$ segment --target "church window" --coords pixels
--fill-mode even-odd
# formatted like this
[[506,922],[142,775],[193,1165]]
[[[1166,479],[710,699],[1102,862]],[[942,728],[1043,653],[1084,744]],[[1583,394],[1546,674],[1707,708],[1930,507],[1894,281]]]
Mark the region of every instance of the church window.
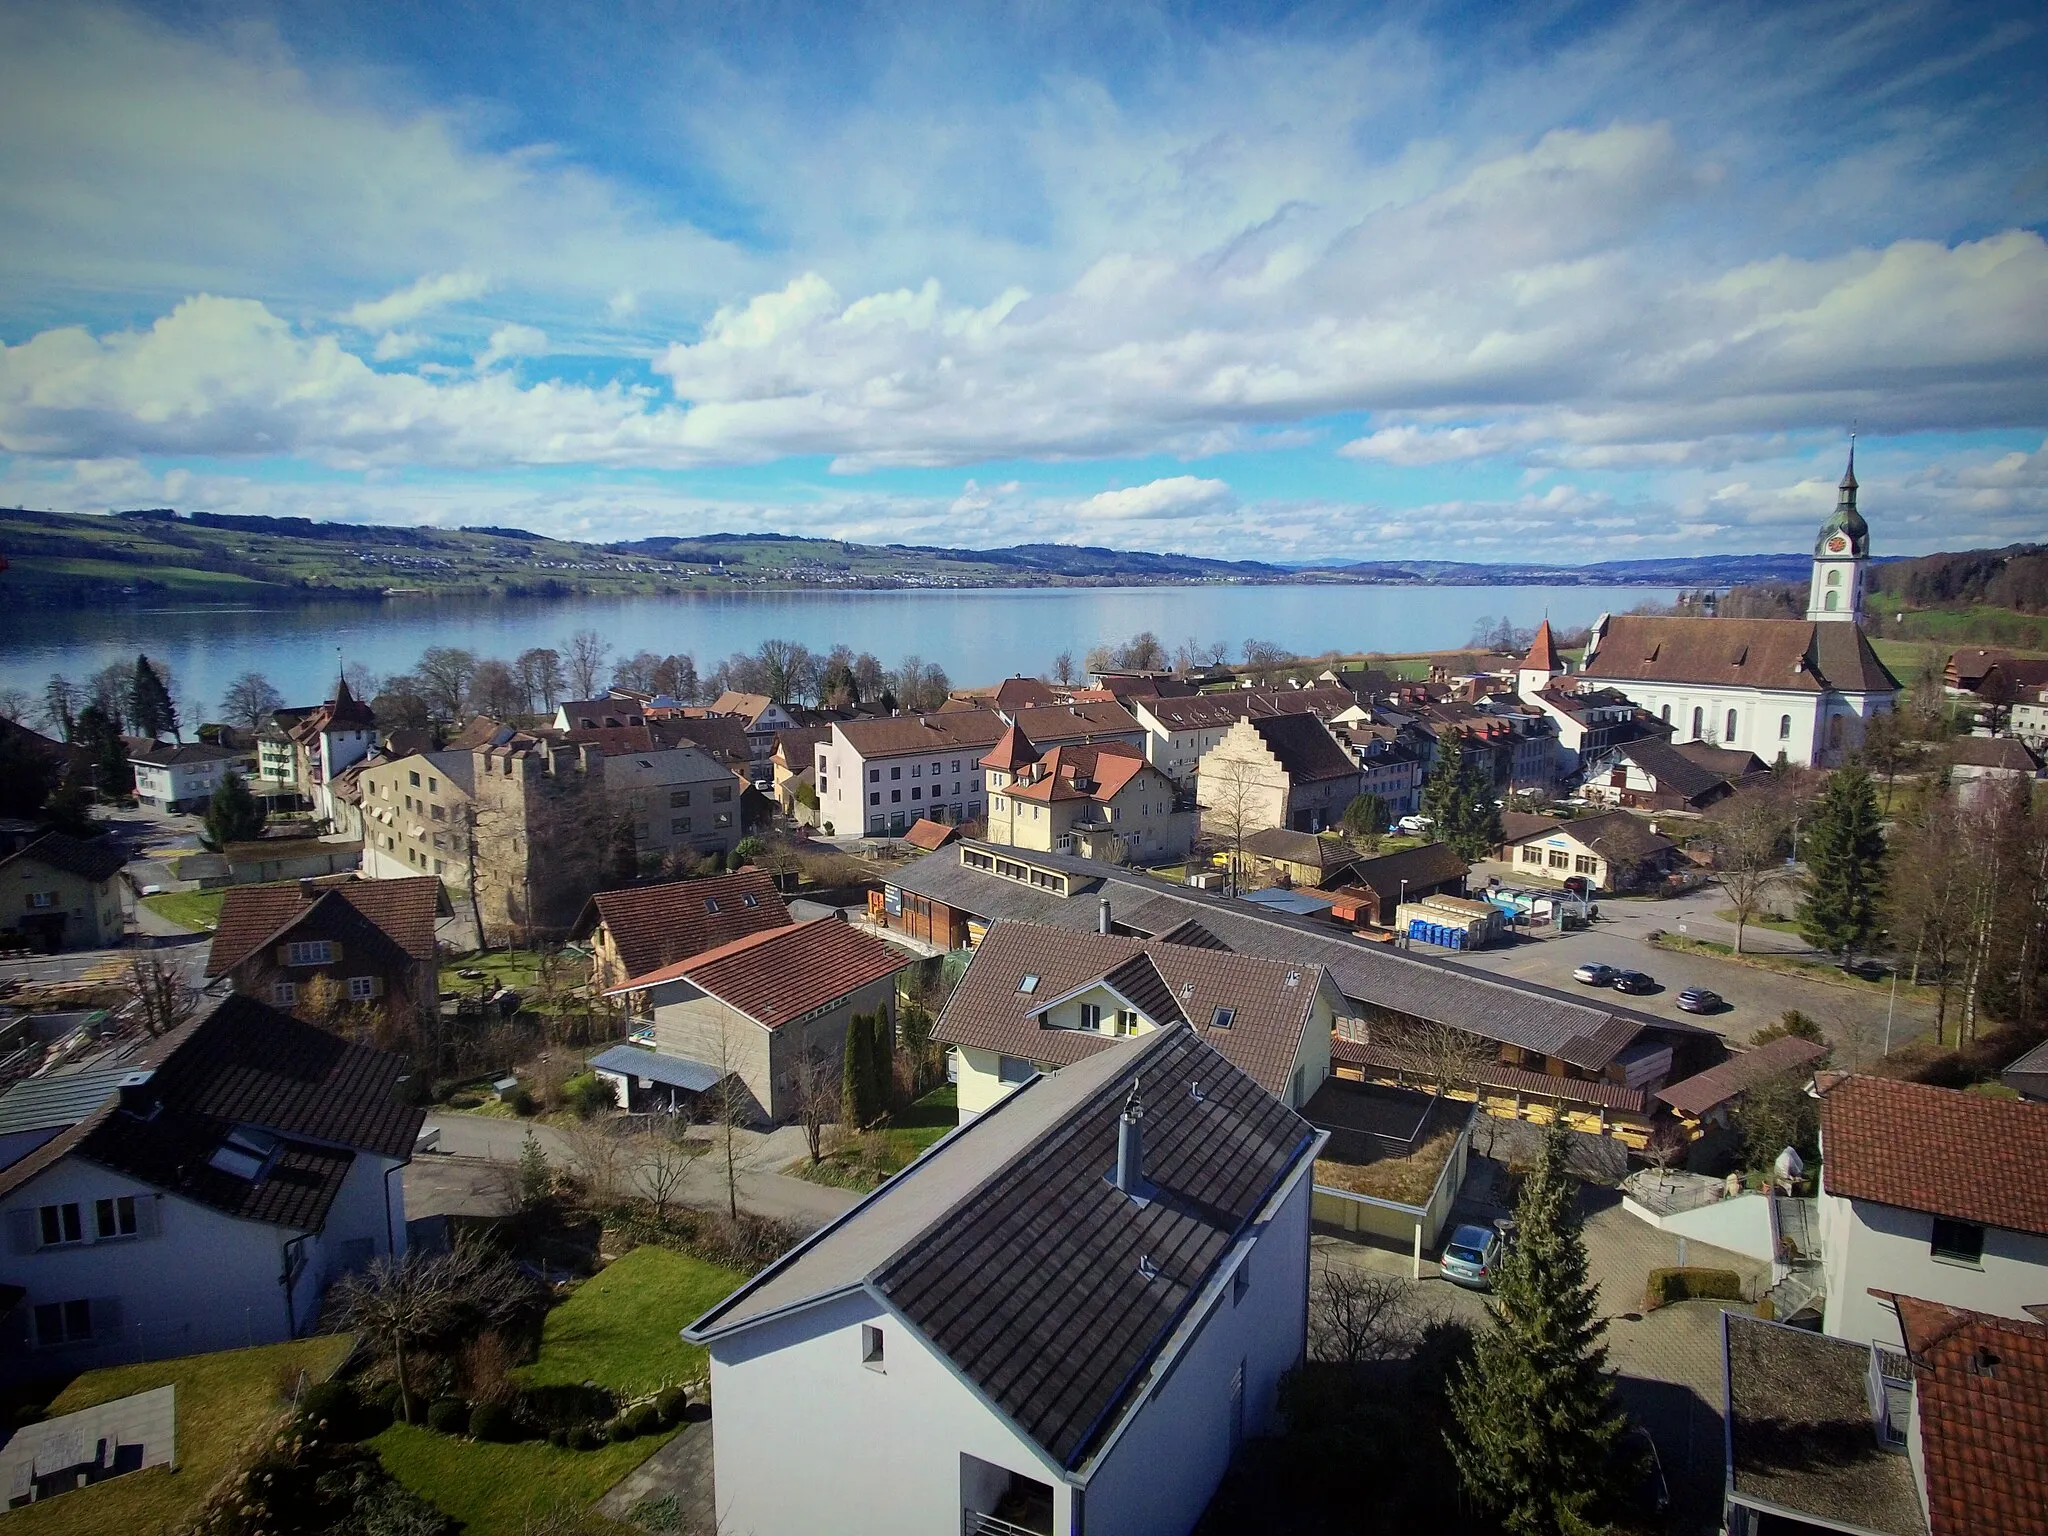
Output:
[[1781,716],[1778,734],[1780,741],[1789,740],[1791,734],[1792,718],[1789,714]]
[[1704,721],[1703,708],[1696,706],[1693,712],[1691,738],[1697,740],[1702,736]]
[[1824,607],[1826,611],[1833,612],[1838,610],[1840,594],[1836,591],[1830,590],[1825,595]]
[[1842,579],[1842,572],[1838,569],[1828,571],[1826,580],[1829,587],[1840,587]]
[[1738,712],[1731,708],[1726,715],[1724,739],[1724,743],[1732,743],[1736,738],[1738,727]]
[[1660,715],[1663,723],[1669,724],[1671,719],[1671,706],[1667,703],[1661,707]]
[[1838,749],[1842,746],[1843,738],[1843,717],[1838,715],[1831,718],[1829,724],[1829,746],[1833,749]]

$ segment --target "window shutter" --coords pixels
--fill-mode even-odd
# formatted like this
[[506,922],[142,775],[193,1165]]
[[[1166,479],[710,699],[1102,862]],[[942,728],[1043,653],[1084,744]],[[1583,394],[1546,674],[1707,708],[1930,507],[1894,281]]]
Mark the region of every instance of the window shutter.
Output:
[[16,1254],[27,1254],[36,1252],[40,1245],[40,1237],[37,1210],[33,1207],[11,1210],[7,1215],[7,1234],[9,1251]]

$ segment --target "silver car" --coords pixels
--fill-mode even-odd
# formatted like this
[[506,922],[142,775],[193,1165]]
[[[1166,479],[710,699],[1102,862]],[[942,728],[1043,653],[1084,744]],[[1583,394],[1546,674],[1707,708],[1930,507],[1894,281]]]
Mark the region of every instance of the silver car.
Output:
[[1445,1279],[1476,1289],[1490,1290],[1499,1264],[1505,1253],[1505,1242],[1500,1231],[1494,1228],[1463,1223],[1455,1229],[1444,1249],[1439,1269]]

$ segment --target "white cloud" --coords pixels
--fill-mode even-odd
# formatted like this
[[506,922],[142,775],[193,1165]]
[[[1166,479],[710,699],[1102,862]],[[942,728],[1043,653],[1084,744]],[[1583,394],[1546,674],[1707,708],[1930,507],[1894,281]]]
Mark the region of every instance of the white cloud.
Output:
[[379,362],[399,361],[413,355],[429,344],[430,339],[420,333],[401,331],[389,331],[379,337],[373,349],[373,357]]
[[495,329],[490,335],[487,347],[477,358],[478,370],[486,369],[501,361],[514,358],[544,356],[549,350],[548,337],[540,329],[520,324],[508,324]]
[[421,277],[413,283],[376,300],[359,302],[343,313],[341,318],[344,323],[362,329],[383,332],[417,319],[430,312],[482,296],[490,289],[489,278],[483,273],[462,271]]
[[1178,518],[1200,513],[1232,510],[1238,502],[1226,482],[1183,475],[1155,480],[1139,486],[1098,493],[1080,502],[1076,510],[1085,521],[1152,520]]

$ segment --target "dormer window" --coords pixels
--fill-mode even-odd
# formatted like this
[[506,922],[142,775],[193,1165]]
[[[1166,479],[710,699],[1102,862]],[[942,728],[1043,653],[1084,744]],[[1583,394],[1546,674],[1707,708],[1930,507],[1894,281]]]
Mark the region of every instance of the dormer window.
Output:
[[743,903],[745,907],[752,909],[758,907],[758,898],[753,894],[750,893],[743,896]]
[[209,1166],[216,1170],[250,1182],[258,1180],[267,1169],[279,1146],[278,1139],[266,1132],[252,1128],[239,1126],[230,1132],[209,1160]]

